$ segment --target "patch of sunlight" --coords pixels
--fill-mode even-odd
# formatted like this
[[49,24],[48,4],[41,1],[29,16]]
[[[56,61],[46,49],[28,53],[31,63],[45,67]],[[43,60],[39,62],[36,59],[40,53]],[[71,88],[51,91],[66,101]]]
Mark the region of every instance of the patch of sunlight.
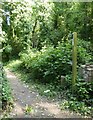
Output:
[[57,105],[54,103],[41,102],[40,104],[39,102],[39,106],[45,108],[49,111],[49,113],[57,115],[58,114],[61,112]]
[[7,67],[12,68],[12,67],[16,67],[21,66],[19,65],[23,62],[19,60],[13,60],[11,61],[10,61],[8,65],[7,66]]
[[8,79],[14,78],[12,79],[16,78],[16,77],[10,74],[10,75],[7,76]]

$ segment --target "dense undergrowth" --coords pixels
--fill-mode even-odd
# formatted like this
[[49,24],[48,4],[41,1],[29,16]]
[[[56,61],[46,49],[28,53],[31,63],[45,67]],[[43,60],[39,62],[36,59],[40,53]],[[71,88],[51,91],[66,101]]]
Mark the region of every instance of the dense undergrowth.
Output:
[[7,80],[6,76],[2,63],[0,63],[0,92],[1,90],[0,100],[2,104],[2,109],[1,107],[2,111],[8,110],[7,111],[9,110],[9,106],[12,105],[12,98],[11,91],[8,80]]
[[[61,98],[65,99],[61,106],[63,108],[68,108],[77,112],[78,110],[81,114],[88,115],[88,114],[92,115],[93,103],[93,82],[87,83],[82,78],[81,80],[78,73],[76,84],[76,90],[73,95],[71,90],[72,72],[72,39],[73,35],[72,33],[76,31],[78,36],[77,37],[81,40],[77,40],[78,44],[77,50],[77,70],[79,70],[80,66],[87,63],[89,64],[93,64],[93,21],[92,23],[93,17],[93,6],[92,2],[81,2],[77,3],[71,2],[42,2],[42,3],[37,0],[35,0],[34,4],[28,4],[30,3],[22,1],[23,2],[4,2],[1,10],[9,12],[11,16],[2,15],[2,29],[2,34],[0,39],[2,43],[2,48],[0,48],[2,55],[2,60],[3,62],[11,60],[11,58],[17,56],[17,57],[21,56],[19,61],[15,60],[7,64],[7,66],[14,71],[20,73],[22,79],[29,85],[35,82],[36,88],[41,92],[39,93],[48,97],[52,97],[60,94]],[[6,78],[1,76],[3,80],[3,99],[10,99],[9,91]],[[65,75],[65,81],[61,82],[61,77]],[[9,21],[7,21],[9,16]],[[9,23],[7,23],[10,22],[10,26]]]
[[[61,75],[70,75],[72,71],[72,45],[70,40],[69,42],[65,43],[67,42],[60,43],[55,49],[53,46],[44,47],[40,50],[42,51],[36,51],[32,49],[33,50],[27,50],[23,53],[20,53],[21,59],[21,60],[23,63],[23,65],[31,75],[31,77],[34,79],[38,79],[39,77],[39,81],[43,82],[44,83],[49,82],[47,83],[53,82],[51,83],[56,82],[57,84],[58,80],[62,79],[61,78]],[[88,64],[91,60],[92,62],[92,55],[87,52],[86,48],[82,47],[83,42],[79,42],[78,45],[78,53],[77,58],[78,68],[80,64],[84,64],[88,62]]]
[[[48,83],[50,83],[52,90],[53,94],[56,94],[55,89],[58,91],[64,91],[68,90],[70,92],[67,92],[66,97],[69,99],[68,104],[69,108],[76,111],[80,111],[82,115],[83,114],[92,114],[91,111],[93,108],[92,103],[93,105],[93,96],[92,98],[93,90],[93,82],[88,83],[78,77],[77,78],[76,86],[76,90],[74,93],[74,95],[73,96],[71,91],[72,69],[72,48],[71,41],[66,42],[68,43],[64,42],[60,44],[55,48],[52,46],[44,47],[39,51],[32,50],[28,50],[25,52],[20,54],[21,58],[22,64],[30,75],[31,80],[32,79],[42,83],[46,85]],[[92,51],[93,50],[89,49],[89,44],[87,41],[87,46],[84,46],[85,42],[84,42],[80,40],[78,42],[77,65],[77,69],[79,70],[80,65],[83,64],[90,63],[90,65],[93,61]],[[61,83],[61,77],[62,75],[65,76],[65,82]],[[29,78],[29,83],[30,81],[30,79]],[[64,104],[67,105],[67,104],[68,103]],[[84,108],[82,107],[85,106]],[[54,86],[54,90],[53,88]],[[50,91],[49,93],[51,93]],[[72,99],[71,97],[72,95]]]
[[[19,73],[20,73],[21,79],[30,86],[30,85],[35,84],[35,88],[38,89],[38,90],[40,94],[48,97],[49,98],[53,98],[57,97],[61,99],[62,101],[61,108],[64,109],[70,109],[74,111],[79,112],[84,115],[92,115],[93,109],[93,95],[92,97],[93,91],[93,82],[86,82],[82,79],[80,79],[79,75],[78,75],[76,83],[76,90],[73,95],[71,89],[72,71],[72,60],[71,43],[69,42],[67,43],[62,43],[55,48],[53,46],[43,47],[41,51],[37,51],[34,49],[25,51],[25,52],[20,53],[21,58],[21,62],[20,60],[18,61],[15,60],[9,63],[7,67]],[[78,70],[81,64],[92,63],[92,52],[91,48],[90,51],[87,51],[87,48],[82,47],[84,43],[82,41],[82,45],[81,43],[78,43],[78,64],[77,68]],[[64,75],[66,80],[61,83],[61,75]]]

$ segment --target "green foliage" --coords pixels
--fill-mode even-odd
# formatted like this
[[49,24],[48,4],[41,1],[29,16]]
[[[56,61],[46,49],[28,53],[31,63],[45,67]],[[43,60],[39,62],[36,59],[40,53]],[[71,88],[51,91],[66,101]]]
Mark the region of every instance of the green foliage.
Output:
[[93,23],[92,24],[93,14],[92,15],[93,11],[92,3],[67,3],[61,2],[63,3],[58,2],[50,3],[42,3],[37,1],[33,4],[29,4],[29,3],[22,1],[24,2],[12,2],[14,3],[9,2],[5,2],[3,6],[3,9],[6,11],[10,11],[10,21],[11,25],[9,27],[6,23],[6,16],[3,16],[3,25],[2,27],[4,32],[5,30],[8,39],[7,44],[11,45],[12,49],[12,54],[17,54],[25,49],[29,46],[33,48],[36,48],[41,49],[44,45],[51,44],[55,46],[56,47],[61,40],[66,41],[66,39],[69,39],[69,33],[71,33],[75,31],[78,33],[78,37],[84,39],[82,40],[91,41],[91,43],[93,43],[92,40],[93,39],[92,34],[93,33],[92,29]]
[[10,53],[12,51],[12,47],[9,45],[8,44],[5,48],[5,52],[8,53]]
[[61,109],[69,109],[73,111],[78,112],[82,115],[88,116],[89,115],[93,116],[92,115],[93,108],[91,107],[87,107],[84,102],[80,101],[82,102],[79,102],[75,100],[67,100],[69,101],[65,100],[64,100],[61,105],[60,104]]
[[61,52],[61,50],[57,48],[56,51],[53,47],[49,47],[47,48],[43,48],[40,52],[34,53],[28,52],[31,54],[25,53],[24,52],[21,56],[23,57],[21,57],[23,62],[25,63],[25,65],[30,72],[31,70],[31,72],[35,79],[39,78],[41,81],[42,79],[46,82],[53,81],[59,77],[61,73],[59,72],[61,72],[65,73],[66,71],[67,70],[63,70],[65,64],[67,64],[65,60],[66,57],[64,57],[63,66],[62,65],[62,59],[61,60],[60,55],[62,58]]
[[76,85],[77,90],[76,90],[75,94],[77,94],[77,98],[79,101],[83,101],[87,104],[92,106],[93,102],[93,95],[92,97],[93,91],[93,82],[85,82],[81,80],[82,81],[78,81]]
[[33,108],[31,107],[33,106],[26,105],[25,110],[25,114],[30,114],[34,112]]
[[69,109],[73,111],[78,112],[82,115],[87,115],[85,116],[90,115],[92,116],[93,108],[93,95],[92,97],[93,93],[93,82],[86,82],[83,80],[78,78],[76,82],[76,92],[75,90],[73,95],[72,93],[71,86],[71,81],[72,79],[70,75],[67,75],[66,78],[64,90],[68,90],[65,96],[66,96],[66,98],[63,102],[62,100],[61,107],[61,109]]
[[[9,2],[5,2],[3,8],[3,9],[7,11],[7,10],[10,11],[10,21],[11,25],[9,26],[7,26],[6,21],[6,16],[3,16],[3,32],[4,30],[7,34],[8,41],[7,42],[9,45],[10,43],[13,49],[12,52],[12,54],[17,54],[25,49],[29,46],[33,48],[36,47],[40,47],[45,43],[43,43],[47,37],[46,32],[47,33],[48,29],[49,30],[48,26],[50,26],[51,22],[51,17],[50,13],[52,8],[52,4],[44,4],[39,2],[32,4],[30,4],[26,2],[12,2],[14,3]],[[46,36],[44,38],[45,34]]]
[[68,89],[68,92],[66,94],[68,95],[66,95],[68,99],[67,101],[62,102],[61,106],[62,110],[64,108],[73,110],[77,112],[78,112],[79,110],[80,114],[88,115],[92,115],[93,107],[93,95],[92,97],[93,93],[93,82],[86,82],[83,80],[78,78],[76,84],[76,92],[75,90],[73,95],[71,91],[71,76],[66,76],[65,87],[65,89]]
[[2,45],[1,44],[0,53],[1,54],[2,54],[1,58],[2,56],[2,61],[8,61],[9,59],[9,57],[12,51],[12,47],[8,42],[7,34],[4,32],[2,32],[2,34],[0,38],[0,41]]
[[[93,91],[93,82],[85,82],[83,79],[77,78],[76,85],[75,83],[76,89],[74,92],[74,97],[75,97],[77,101],[81,101],[85,103],[86,105],[91,106],[92,106],[93,102],[93,95],[92,97]],[[66,75],[65,85],[65,89],[69,89],[68,98],[71,98],[71,82],[72,78],[71,75]]]
[[[81,57],[82,58],[82,56],[84,57],[83,53],[82,53],[82,49],[85,49],[85,52],[88,53],[89,56],[87,56],[85,55],[86,63],[89,63],[92,64],[93,63],[93,48],[92,48],[92,45],[91,42],[85,41],[83,40],[78,41],[79,42],[79,45],[78,45],[79,48],[81,46],[81,49],[80,52],[81,52],[81,55],[82,55]],[[82,62],[83,65],[85,62]],[[91,56],[90,58],[89,56]],[[79,45],[81,45],[79,46]],[[89,59],[90,59],[90,60]],[[89,60],[89,61],[88,60]]]
[[5,72],[3,68],[1,62],[0,64],[0,71],[1,69],[0,78],[0,85],[1,89],[0,89],[2,92],[1,91],[2,95],[1,100],[4,100],[8,102],[11,101],[12,97],[11,96],[11,90],[8,82],[6,77]]
[[[3,36],[1,37],[0,37],[2,44],[2,49],[0,49],[0,53],[3,53],[3,60],[8,59],[9,61],[10,56],[17,55],[20,53],[21,58],[23,65],[29,73],[31,78],[33,78],[38,81],[45,83],[50,83],[51,82],[56,84],[60,83],[61,75],[66,75],[66,83],[65,88],[63,85],[63,89],[67,89],[68,87],[70,90],[71,80],[72,78],[70,77],[72,70],[72,47],[70,39],[72,39],[72,37],[71,33],[76,31],[78,35],[78,38],[83,40],[78,40],[78,49],[77,64],[78,64],[77,68],[78,68],[80,64],[90,63],[89,62],[93,63],[93,20],[93,6],[92,2],[84,3],[75,3],[55,2],[47,3],[39,2],[36,0],[37,1],[32,4],[23,1],[21,2],[4,2],[3,7],[4,10],[10,12],[10,26],[8,26],[6,20],[6,16],[3,16],[2,30],[5,32]],[[79,81],[76,85],[77,89],[76,94],[80,97],[76,97],[78,101],[82,101],[88,104],[92,102],[92,97],[90,93],[93,93],[92,88],[92,84]],[[69,103],[72,110],[75,106],[75,104],[76,104],[77,108],[75,109],[78,109],[78,103],[70,103]],[[12,68],[16,70],[17,70],[17,67],[20,67],[18,61],[14,64],[19,66]],[[5,86],[4,91],[8,91],[6,86]],[[81,109],[84,103],[80,103]],[[49,93],[51,97],[51,92],[49,92]],[[7,86],[6,85],[7,83],[3,85]],[[34,50],[31,48],[35,48]]]
[[[32,76],[36,79],[42,80],[42,82],[49,82],[53,81],[52,82],[56,80],[60,80],[61,75],[64,75],[71,74],[72,68],[72,51],[71,53],[72,46],[70,42],[62,42],[64,43],[60,43],[55,49],[53,46],[45,47],[43,47],[41,51],[33,52],[32,50],[28,50],[24,53],[19,54],[21,55],[21,59],[26,68],[31,73],[31,77]],[[78,65],[81,64],[83,64],[89,61],[90,61],[91,57],[91,55],[88,55],[86,49],[81,47],[81,45],[79,45],[78,50]]]
[[2,99],[4,100],[11,101],[11,91],[10,93],[11,90],[7,81],[5,79],[4,82],[2,85],[3,86],[2,89]]

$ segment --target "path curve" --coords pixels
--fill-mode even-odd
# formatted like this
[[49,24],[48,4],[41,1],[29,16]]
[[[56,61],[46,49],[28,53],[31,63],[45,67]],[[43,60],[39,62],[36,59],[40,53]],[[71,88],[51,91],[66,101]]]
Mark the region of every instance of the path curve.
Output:
[[[14,75],[14,73],[10,72],[7,68],[6,73],[7,77],[9,81],[10,85],[12,89],[12,94],[14,97],[14,107],[9,116],[14,118],[23,118],[27,117],[48,118],[79,118],[80,116],[76,114],[70,112],[66,110],[62,110],[62,111],[60,110],[57,102],[51,102],[41,96],[35,91],[31,91],[26,84],[25,84]],[[25,109],[27,105],[31,107],[32,108],[32,112],[28,115],[25,114]]]

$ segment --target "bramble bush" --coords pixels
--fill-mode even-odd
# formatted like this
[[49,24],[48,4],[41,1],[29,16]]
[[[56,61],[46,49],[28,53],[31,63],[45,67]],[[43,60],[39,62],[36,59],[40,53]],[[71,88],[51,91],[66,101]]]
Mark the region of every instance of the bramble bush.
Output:
[[[60,80],[61,75],[67,75],[71,74],[72,70],[72,46],[71,41],[67,41],[69,42],[64,42],[60,43],[55,49],[53,46],[44,47],[39,51],[28,50],[23,53],[20,53],[20,56],[23,63],[23,67],[24,65],[28,71],[29,72],[31,73],[31,77],[35,79],[37,79],[42,82],[44,83],[49,82],[57,82],[57,80]],[[88,54],[86,49],[81,46],[83,45],[79,44],[78,51],[78,55],[77,59],[78,61],[78,65],[83,64],[84,64],[89,61],[91,60],[91,55]]]

